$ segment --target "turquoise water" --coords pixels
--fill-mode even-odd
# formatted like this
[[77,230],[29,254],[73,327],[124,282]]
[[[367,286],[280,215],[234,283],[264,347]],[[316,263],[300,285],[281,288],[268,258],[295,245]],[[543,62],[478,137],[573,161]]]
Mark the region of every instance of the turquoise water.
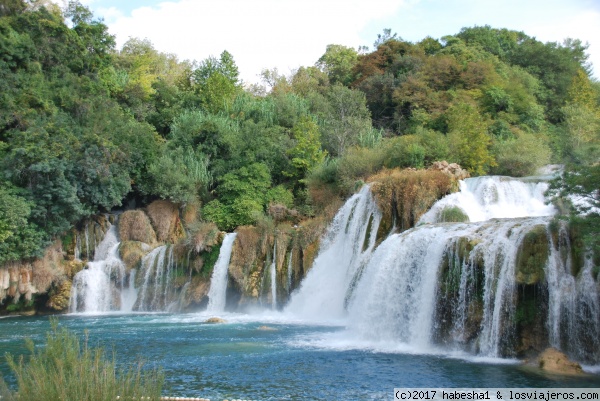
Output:
[[[119,365],[126,365],[144,359],[147,366],[161,366],[164,370],[166,378],[164,395],[187,397],[204,397],[213,400],[232,399],[275,400],[391,400],[393,389],[398,387],[600,387],[600,374],[578,379],[545,375],[536,369],[524,367],[514,361],[474,358],[462,354],[436,350],[411,350],[399,344],[363,344],[354,342],[340,326],[306,324],[276,315],[225,315],[228,323],[213,325],[204,323],[208,316],[200,314],[136,314],[132,315],[67,315],[59,317],[59,324],[81,335],[88,329],[91,344],[114,350]],[[0,319],[0,353],[25,354],[24,338],[32,338],[36,344],[43,344],[49,325],[48,317],[12,317]],[[10,384],[12,379],[3,358],[0,370]]]

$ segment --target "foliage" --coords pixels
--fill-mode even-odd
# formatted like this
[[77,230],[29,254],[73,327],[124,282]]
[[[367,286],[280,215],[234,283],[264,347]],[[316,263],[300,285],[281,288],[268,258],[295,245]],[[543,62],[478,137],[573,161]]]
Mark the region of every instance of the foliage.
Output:
[[131,38],[118,50],[107,26],[78,1],[68,1],[63,12],[51,3],[10,0],[0,4],[0,263],[42,255],[42,248],[90,215],[110,211],[134,200],[145,205],[159,198],[202,209],[204,218],[227,230],[258,221],[272,202],[300,212],[299,220],[328,210],[383,167],[426,167],[439,159],[459,163],[474,174],[494,173],[520,175],[529,174],[540,164],[549,160],[589,166],[599,159],[599,85],[591,79],[585,45],[570,38],[561,43],[542,43],[522,32],[485,26],[464,28],[458,34],[438,40],[428,37],[417,43],[406,42],[388,29],[378,36],[372,51],[330,44],[314,66],[301,67],[287,77],[276,70],[264,70],[265,87],[248,88],[239,78],[239,71],[232,55],[226,51],[201,61],[179,61],[173,54],[158,52],[148,40]]
[[487,125],[473,106],[465,103],[461,103],[451,107],[448,114],[448,125],[449,131],[448,136],[450,149],[450,153],[457,162],[464,168],[477,175],[485,174],[490,167],[496,164],[490,152],[491,139],[487,132]]
[[571,205],[568,216],[571,223],[577,231],[581,233],[585,244],[598,255],[600,254],[600,190],[600,164],[596,163],[592,165],[571,166],[566,169],[562,175],[553,180],[549,191],[555,202],[566,201]]
[[160,198],[165,199],[178,203],[185,203],[190,202],[206,194],[209,186],[212,182],[212,176],[208,168],[208,159],[205,155],[198,151],[194,151],[190,148],[183,148],[179,147],[174,149],[169,149],[148,166],[147,177],[145,181],[141,183],[140,188],[143,193],[158,195]]
[[349,85],[353,79],[353,70],[358,58],[358,54],[356,50],[340,45],[328,45],[325,54],[317,61],[317,65],[328,75],[329,79],[332,84],[339,83],[343,85]]
[[143,370],[142,363],[125,371],[117,370],[115,360],[108,359],[102,349],[89,347],[87,337],[82,345],[77,336],[64,328],[59,328],[57,320],[51,320],[51,330],[47,335],[45,347],[36,349],[32,341],[27,340],[27,348],[31,354],[27,361],[22,357],[18,359],[8,353],[7,361],[17,379],[18,389],[16,393],[6,391],[3,398],[9,401],[17,400],[46,401],[71,400],[93,401],[123,399],[142,399],[159,400],[164,379],[162,372],[154,370],[150,371]]
[[499,141],[494,144],[493,149],[497,165],[491,170],[494,174],[520,177],[534,174],[536,170],[550,162],[551,150],[544,140],[537,135],[531,134],[521,133],[517,138],[504,141]]

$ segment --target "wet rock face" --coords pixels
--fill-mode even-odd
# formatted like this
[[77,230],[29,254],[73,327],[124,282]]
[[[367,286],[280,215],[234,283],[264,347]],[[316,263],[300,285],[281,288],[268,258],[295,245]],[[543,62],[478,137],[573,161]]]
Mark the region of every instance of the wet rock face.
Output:
[[547,232],[545,226],[539,225],[530,230],[525,236],[521,244],[516,263],[516,279],[518,284],[525,284],[530,285],[542,282],[545,276],[544,270],[549,254],[549,241]]
[[565,375],[576,375],[583,374],[583,371],[581,367],[578,363],[572,361],[563,353],[554,348],[548,348],[538,357],[538,366],[543,370],[549,373]]

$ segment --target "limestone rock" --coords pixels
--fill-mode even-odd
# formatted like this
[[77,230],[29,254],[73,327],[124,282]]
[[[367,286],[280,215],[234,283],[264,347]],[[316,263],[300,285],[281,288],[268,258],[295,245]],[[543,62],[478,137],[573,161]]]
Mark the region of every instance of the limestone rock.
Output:
[[460,164],[454,163],[449,163],[445,161],[437,161],[433,163],[430,168],[432,170],[437,170],[445,173],[459,180],[465,179],[470,177],[470,173],[466,170],[461,168]]
[[166,200],[158,200],[151,203],[147,208],[147,214],[149,217],[155,232],[158,241],[174,243],[185,234],[179,217],[179,210],[178,206],[171,202]]
[[216,317],[211,317],[205,321],[205,323],[214,324],[219,324],[228,323],[224,319]]
[[570,360],[565,354],[554,348],[549,348],[540,354],[538,361],[538,366],[543,370],[550,373],[569,375],[576,375],[584,373],[581,366],[577,363]]

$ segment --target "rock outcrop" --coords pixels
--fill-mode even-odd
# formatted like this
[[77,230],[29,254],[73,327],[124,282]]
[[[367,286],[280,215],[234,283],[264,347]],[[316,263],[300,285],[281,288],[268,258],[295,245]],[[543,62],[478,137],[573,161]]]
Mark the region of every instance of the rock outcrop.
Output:
[[576,375],[583,374],[583,370],[579,364],[570,360],[565,354],[554,348],[547,348],[539,357],[537,363],[541,369],[549,373],[565,375]]

